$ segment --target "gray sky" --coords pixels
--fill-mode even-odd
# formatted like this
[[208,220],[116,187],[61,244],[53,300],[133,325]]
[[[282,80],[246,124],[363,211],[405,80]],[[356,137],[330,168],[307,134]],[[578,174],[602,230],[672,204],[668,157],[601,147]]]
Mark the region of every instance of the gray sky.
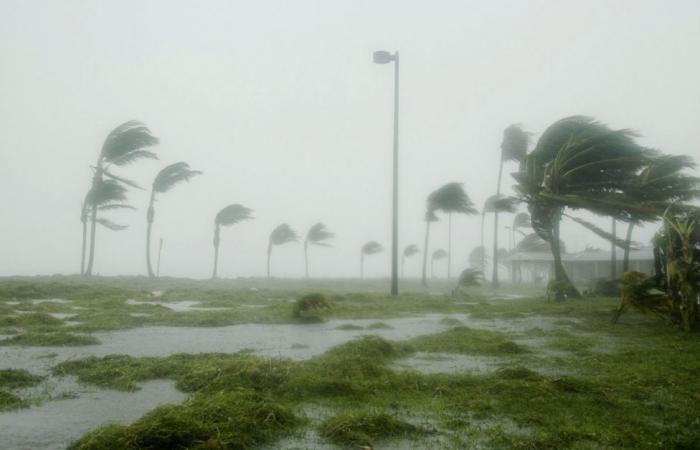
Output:
[[[423,243],[425,196],[447,181],[461,181],[478,206],[494,191],[503,128],[516,121],[537,135],[556,119],[573,114],[588,114],[615,127],[635,128],[643,134],[642,143],[670,153],[686,153],[700,158],[700,2],[694,1],[328,1],[76,1],[1,0],[0,13],[0,275],[77,273],[80,261],[80,202],[89,185],[93,165],[107,132],[129,118],[144,121],[161,140],[158,161],[147,161],[119,172],[147,185],[160,167],[183,159],[206,174],[162,197],[157,205],[154,239],[165,238],[162,271],[165,275],[207,277],[211,273],[213,216],[228,203],[241,203],[254,209],[257,219],[222,231],[221,276],[263,276],[267,238],[273,226],[286,221],[301,233],[320,219],[338,234],[334,248],[313,249],[311,271],[318,276],[356,276],[359,271],[359,247],[370,238],[384,244],[388,251],[367,261],[366,272],[377,277],[389,273],[392,97],[392,67],[371,64],[371,51],[384,49],[401,51],[401,244]],[[115,216],[131,227],[118,233],[99,228],[96,269],[101,274],[145,274],[145,214],[148,192],[133,192],[130,199],[140,210]],[[479,243],[479,217],[454,219],[454,271],[464,268],[469,250]],[[274,250],[273,273],[282,277],[303,275],[302,246],[290,245]],[[570,250],[581,250],[586,244],[603,245],[596,237],[572,224],[562,231]],[[447,245],[445,220],[433,228],[432,249]],[[419,257],[407,265],[407,274],[419,274]],[[652,227],[634,236],[647,242]]]

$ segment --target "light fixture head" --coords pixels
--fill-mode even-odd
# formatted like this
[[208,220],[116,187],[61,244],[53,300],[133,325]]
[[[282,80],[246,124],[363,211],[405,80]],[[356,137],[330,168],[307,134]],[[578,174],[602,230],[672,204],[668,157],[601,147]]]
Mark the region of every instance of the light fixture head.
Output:
[[395,58],[390,52],[386,51],[375,51],[373,54],[373,62],[377,64],[386,64],[390,62],[394,61]]

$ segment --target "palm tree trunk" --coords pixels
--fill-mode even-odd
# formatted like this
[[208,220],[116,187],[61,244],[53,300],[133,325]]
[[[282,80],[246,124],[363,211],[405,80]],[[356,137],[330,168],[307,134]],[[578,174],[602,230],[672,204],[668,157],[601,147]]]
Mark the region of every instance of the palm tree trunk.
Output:
[[267,253],[267,278],[268,280],[271,278],[270,265],[272,250],[272,243],[269,243]]
[[447,275],[447,279],[450,280],[451,276],[451,260],[452,238],[452,229],[451,222],[452,212],[448,213],[448,260]]
[[634,222],[630,221],[627,229],[625,241],[624,255],[623,262],[623,273],[629,271],[629,256],[631,243],[631,239],[634,226]]
[[[498,272],[498,231],[499,213],[497,209],[495,209],[494,214],[494,234],[493,243],[494,241],[493,250],[493,265],[492,286],[496,289],[499,285]],[[501,157],[499,166],[499,170],[497,182],[497,189],[496,194],[497,198],[500,198],[502,176],[503,166],[503,152],[501,152]]]
[[308,262],[308,240],[305,240],[304,244],[304,248],[305,268],[305,277],[308,281],[309,277]]
[[214,250],[214,262],[212,278],[215,279],[217,278],[218,258],[219,254],[220,234],[220,226],[216,224],[213,242]]
[[431,279],[434,279],[434,259],[431,259]]
[[149,206],[147,212],[147,226],[146,249],[146,255],[147,269],[149,278],[155,278],[155,275],[152,268],[151,259],[151,240],[152,226],[154,219],[154,208],[155,192],[152,191],[150,199]]
[[617,267],[616,242],[616,221],[614,217],[612,219],[612,227],[611,232],[612,236],[611,247],[611,257],[610,278],[612,280],[617,280]]
[[85,212],[85,216],[81,219],[82,223],[82,238],[81,261],[81,265],[80,274],[84,276],[85,270],[86,249],[87,243],[87,212]]
[[[91,277],[94,265],[95,241],[96,235],[97,213],[97,205],[92,205],[90,217],[91,224],[90,225],[90,244],[88,264],[84,274]],[[97,162],[96,169],[93,179],[93,188],[97,187],[102,181],[102,162],[100,157]]]
[[163,238],[160,238],[158,252],[157,264],[156,273],[156,277],[159,278],[160,276],[161,256],[163,244]]
[[570,280],[566,272],[562,262],[559,236],[560,220],[561,214],[560,216],[553,219],[552,230],[552,239],[550,245],[554,260],[554,264],[555,280],[557,284],[555,291],[555,300],[560,301],[564,299],[564,295],[573,298],[581,298],[580,294]]
[[482,256],[481,267],[480,269],[482,270],[484,277],[486,274],[486,254],[484,236],[485,214],[485,210],[482,211],[481,230],[480,229],[481,240]]
[[427,286],[427,273],[426,275],[427,267],[427,260],[429,240],[430,221],[426,221],[426,230],[424,244],[423,256],[422,275],[421,282],[422,286]]

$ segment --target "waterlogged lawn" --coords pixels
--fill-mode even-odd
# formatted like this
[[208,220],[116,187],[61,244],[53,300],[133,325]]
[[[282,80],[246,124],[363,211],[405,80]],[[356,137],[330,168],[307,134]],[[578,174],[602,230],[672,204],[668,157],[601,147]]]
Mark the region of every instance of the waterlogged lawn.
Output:
[[[24,371],[0,371],[0,405],[6,409],[26,407],[22,390],[45,379],[74,378],[86,385],[132,393],[149,380],[171,380],[188,398],[181,404],[160,406],[130,424],[108,424],[78,438],[72,449],[253,448],[368,448],[463,449],[473,448],[560,449],[700,449],[700,337],[696,334],[683,334],[651,318],[628,312],[616,326],[609,322],[616,299],[593,298],[554,304],[537,297],[517,298],[478,289],[450,297],[448,285],[426,293],[418,289],[394,299],[372,291],[373,285],[323,282],[310,287],[294,282],[227,281],[201,282],[174,280],[153,282],[141,279],[107,279],[88,283],[79,279],[10,280],[0,281],[0,344],[13,347],[100,345],[89,340],[95,332],[154,326],[208,327],[249,323],[310,327],[292,316],[293,302],[307,291],[326,292],[331,307],[319,312],[321,321],[343,319],[336,332],[365,334],[307,359],[262,356],[254,352],[183,354],[155,357],[116,355],[73,359],[53,364],[49,373],[37,375]],[[439,329],[398,341],[370,335],[393,332],[394,318],[429,315],[440,315]]]

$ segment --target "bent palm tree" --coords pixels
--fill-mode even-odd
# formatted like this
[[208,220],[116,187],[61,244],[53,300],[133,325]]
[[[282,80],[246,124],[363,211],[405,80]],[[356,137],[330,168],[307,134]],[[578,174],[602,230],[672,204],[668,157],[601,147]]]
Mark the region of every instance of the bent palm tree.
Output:
[[360,266],[361,278],[364,278],[364,260],[365,256],[373,255],[379,253],[383,251],[383,246],[375,241],[369,241],[363,245],[361,249],[360,262]]
[[325,242],[335,236],[323,223],[319,222],[311,227],[307,233],[304,245],[305,269],[305,275],[307,279],[309,278],[308,261],[308,249],[309,245],[313,245],[327,247],[331,246]]
[[178,184],[188,181],[195,176],[201,174],[201,171],[191,170],[187,162],[177,162],[164,168],[158,173],[153,182],[147,215],[146,259],[147,264],[148,276],[152,278],[155,277],[151,263],[151,234],[155,211],[154,210],[154,204],[156,200],[156,195],[166,193]]
[[267,252],[267,277],[269,280],[271,276],[270,271],[270,266],[272,250],[274,246],[281,245],[292,242],[298,242],[299,238],[295,231],[287,224],[283,223],[276,227],[270,234]]
[[403,278],[404,274],[404,267],[406,258],[409,258],[416,254],[420,251],[418,247],[414,244],[410,244],[404,248],[404,250],[402,254],[401,267],[401,275]]
[[217,278],[218,261],[220,241],[220,230],[222,226],[230,226],[240,222],[253,219],[252,214],[252,210],[239,204],[232,204],[225,207],[215,216],[214,225],[214,236],[213,240],[214,252],[214,262],[212,278]]
[[448,280],[451,276],[451,260],[452,238],[452,232],[451,221],[452,213],[461,213],[467,215],[474,215],[478,213],[469,197],[465,191],[462,183],[451,182],[442,186],[431,193],[428,198],[429,209],[435,212],[439,211],[448,214],[448,247],[447,251],[448,265]]
[[[91,189],[98,188],[105,178],[115,182],[134,187],[139,187],[130,180],[117,176],[111,171],[112,167],[124,166],[145,158],[157,159],[156,154],[143,148],[158,144],[158,140],[144,124],[136,121],[129,121],[119,126],[110,132],[103,144],[95,166]],[[90,232],[89,258],[84,274],[90,276],[93,271],[94,264],[96,224],[100,223],[98,219],[98,208],[86,201],[81,216],[89,217],[91,223]]]
[[440,260],[445,258],[448,256],[448,252],[443,249],[437,249],[432,253],[431,260],[431,278],[434,278],[434,263],[436,260]]

